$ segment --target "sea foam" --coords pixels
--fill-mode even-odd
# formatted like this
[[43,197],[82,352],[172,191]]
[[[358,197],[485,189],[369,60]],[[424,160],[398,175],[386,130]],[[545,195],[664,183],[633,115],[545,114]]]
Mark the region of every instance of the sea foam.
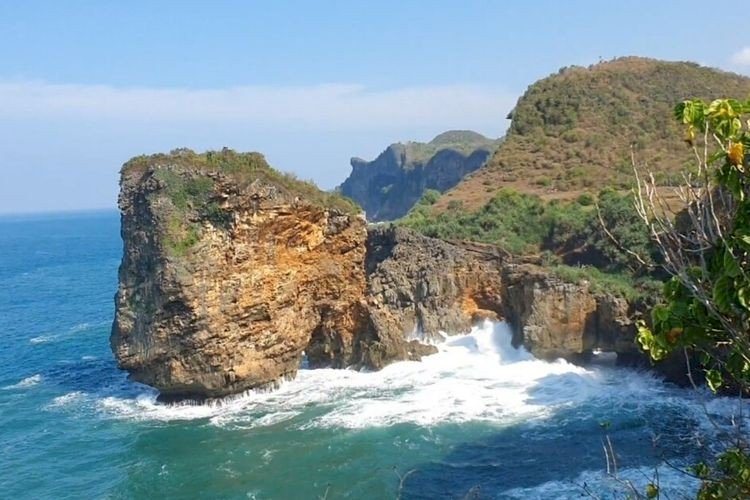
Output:
[[44,380],[42,375],[36,374],[29,377],[27,377],[15,384],[3,387],[3,389],[9,390],[18,389],[26,389],[34,386],[40,383]]
[[155,402],[155,393],[143,394],[135,398],[114,395],[98,399],[98,409],[114,417],[137,420],[167,420],[209,419],[214,425],[244,428],[275,425],[292,420],[315,406],[317,412],[309,418],[298,418],[298,427],[363,428],[408,423],[429,426],[446,423],[485,422],[501,425],[511,425],[519,421],[542,421],[560,409],[582,403],[607,405],[636,404],[659,397],[664,384],[648,373],[605,367],[584,368],[564,361],[547,362],[536,359],[523,348],[517,349],[511,345],[511,332],[506,324],[486,321],[466,335],[453,336],[438,345],[439,352],[418,362],[407,361],[394,363],[377,372],[326,369],[300,370],[296,379],[282,383],[278,390],[267,392],[251,392],[223,401],[200,405],[192,404],[163,405]]

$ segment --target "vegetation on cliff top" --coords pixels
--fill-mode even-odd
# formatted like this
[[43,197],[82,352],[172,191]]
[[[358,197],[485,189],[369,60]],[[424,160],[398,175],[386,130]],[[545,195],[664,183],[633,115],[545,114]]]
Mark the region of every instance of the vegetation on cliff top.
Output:
[[[225,148],[220,151],[208,151],[200,154],[184,148],[174,150],[167,154],[142,155],[134,158],[125,163],[122,170],[122,176],[139,175],[150,169],[156,169],[167,187],[168,194],[176,208],[183,210],[190,208],[199,209],[209,204],[214,187],[214,180],[207,174],[224,174],[242,188],[257,180],[274,185],[291,198],[297,197],[309,203],[335,209],[347,213],[357,213],[362,211],[353,201],[338,193],[321,191],[313,182],[298,179],[295,175],[278,171],[268,164],[262,154],[255,152],[241,153]],[[168,167],[194,174],[190,179],[159,167]]]
[[389,146],[397,156],[403,159],[402,167],[408,170],[420,164],[425,164],[438,152],[444,150],[453,150],[467,157],[479,148],[493,153],[502,139],[490,139],[476,132],[465,130],[452,130],[440,134],[427,143],[416,142],[396,143]]
[[[689,97],[710,97],[718,93],[744,97],[750,94],[750,78],[682,62],[669,62],[629,57],[585,67],[562,68],[558,73],[531,85],[509,117],[513,119],[507,136],[488,163],[445,194],[428,193],[403,220],[403,224],[435,237],[495,243],[514,254],[545,254],[553,259],[547,264],[569,278],[585,272],[600,282],[608,280],[600,271],[614,275],[618,281],[635,283],[648,277],[658,255],[628,195],[618,194],[633,188],[632,159],[649,166],[659,187],[677,185],[695,157],[684,145],[679,127],[670,119],[673,104]],[[632,251],[645,257],[643,263],[633,258]],[[577,270],[559,267],[555,261],[562,265],[581,267]]]
[[631,165],[631,148],[639,163],[648,164],[662,186],[680,182],[679,174],[692,160],[691,152],[682,147],[682,134],[670,118],[674,104],[688,98],[712,98],[719,94],[745,99],[750,93],[750,78],[684,62],[669,62],[629,57],[585,67],[569,67],[530,86],[511,113],[512,122],[505,139],[486,166],[465,179],[434,205],[433,211],[447,210],[451,201],[462,201],[466,209],[476,210],[489,201],[500,188],[511,187],[520,191],[538,194],[544,198],[575,198],[582,192],[595,193],[605,187],[628,188],[633,185]]
[[[398,223],[433,237],[450,240],[468,240],[498,245],[513,255],[537,255],[551,272],[566,281],[576,282],[584,279],[590,282],[594,291],[609,292],[628,298],[635,298],[645,291],[653,292],[654,284],[649,272],[655,263],[655,249],[633,206],[633,197],[610,190],[601,191],[596,199],[586,194],[571,202],[554,200],[548,202],[535,195],[503,189],[478,211],[466,211],[459,202],[452,203],[448,210],[435,215],[429,210],[439,197],[439,193],[429,190],[411,212]],[[643,255],[643,262],[634,259],[630,251]]]
[[201,238],[201,225],[197,220],[204,220],[217,227],[224,227],[231,219],[231,214],[223,208],[216,188],[217,176],[222,176],[241,190],[257,180],[276,186],[290,201],[297,198],[305,202],[351,214],[359,213],[361,209],[352,201],[338,193],[322,191],[311,182],[299,180],[293,175],[280,172],[270,167],[263,156],[258,153],[239,153],[225,148],[220,151],[210,151],[200,154],[187,149],[178,149],[166,154],[143,155],[133,158],[124,165],[122,171],[123,179],[131,178],[140,179],[146,172],[153,172],[153,176],[160,181],[162,188],[157,195],[166,197],[171,203],[172,208],[167,215],[163,243],[172,256],[184,257]]

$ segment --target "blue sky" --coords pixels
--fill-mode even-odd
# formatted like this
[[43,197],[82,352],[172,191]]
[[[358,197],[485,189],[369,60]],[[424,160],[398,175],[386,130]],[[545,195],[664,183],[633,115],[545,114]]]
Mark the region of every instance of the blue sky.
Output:
[[[198,150],[227,147],[264,152],[272,164],[331,189],[349,174],[349,157],[373,158],[392,141],[425,140],[448,128],[470,128],[491,136],[500,136],[508,125],[504,117],[528,85],[568,64],[585,65],[627,54],[675,60],[689,60],[750,75],[750,31],[740,29],[741,20],[719,23],[715,31],[705,32],[707,8],[705,2],[633,1],[628,2],[562,1],[511,2],[491,1],[230,1],[25,1],[0,2],[0,213],[115,207],[119,166],[131,156],[186,146]],[[709,8],[721,20],[736,9],[736,2],[713,1]]]

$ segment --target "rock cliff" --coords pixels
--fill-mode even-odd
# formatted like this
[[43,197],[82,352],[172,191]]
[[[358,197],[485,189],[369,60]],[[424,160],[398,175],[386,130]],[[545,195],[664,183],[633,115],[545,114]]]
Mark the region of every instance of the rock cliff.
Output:
[[305,353],[310,367],[364,367],[376,370],[395,360],[418,359],[437,350],[418,341],[468,331],[479,318],[505,318],[514,326],[516,346],[522,344],[539,357],[584,360],[594,348],[636,356],[631,306],[619,298],[593,294],[585,283],[563,283],[535,265],[518,263],[492,246],[441,241],[398,227],[367,228],[363,217],[347,201],[272,170],[258,154],[239,154],[229,151],[197,155],[187,150],[135,159],[123,167],[119,203],[122,214],[123,259],[120,268],[111,346],[120,367],[128,371],[133,379],[158,388],[162,400],[213,398],[273,384],[295,374]]
[[441,332],[466,333],[479,318],[498,318],[501,314],[501,273],[502,257],[494,248],[475,245],[466,247],[426,237],[402,227],[373,228],[368,237],[366,265],[368,281],[367,296],[373,321],[380,326],[380,331],[394,331],[401,335],[411,335],[429,339],[440,338]]
[[134,379],[158,388],[163,398],[214,397],[262,386],[294,374],[313,330],[336,330],[341,364],[351,363],[353,336],[363,321],[365,279],[364,268],[366,229],[361,215],[300,198],[300,183],[271,171],[260,155],[238,155],[231,152],[198,156],[185,151],[174,154],[137,159],[123,168],[119,204],[122,214],[123,260],[120,268],[115,321],[110,342],[121,367],[129,371]]
[[442,192],[453,187],[467,175],[482,166],[499,143],[474,132],[466,131],[452,131],[441,134],[427,144],[414,142],[392,144],[371,163],[356,157],[351,160],[352,172],[339,188],[340,192],[354,200],[364,208],[369,221],[394,220],[406,214],[428,188]]
[[639,353],[634,341],[636,333],[633,319],[636,314],[633,305],[622,298],[607,294],[597,294],[591,291],[589,282],[568,283],[552,276],[539,266],[511,264],[505,267],[502,279],[506,318],[514,330],[514,345],[523,345],[538,358],[550,360],[564,358],[573,361],[585,361],[594,350],[613,352],[626,357],[638,357]]
[[498,311],[499,268],[492,255],[476,260],[471,252],[399,229],[373,230],[369,236],[362,216],[342,198],[324,193],[272,170],[259,154],[239,154],[229,151],[199,155],[182,149],[171,154],[136,158],[123,167],[119,203],[122,214],[123,259],[121,264],[111,344],[120,367],[130,372],[131,378],[159,389],[161,400],[217,397],[271,384],[296,373],[304,352],[310,366],[379,368],[394,360],[417,359],[436,350],[411,338],[416,329],[435,336],[438,331],[468,331],[474,316]]

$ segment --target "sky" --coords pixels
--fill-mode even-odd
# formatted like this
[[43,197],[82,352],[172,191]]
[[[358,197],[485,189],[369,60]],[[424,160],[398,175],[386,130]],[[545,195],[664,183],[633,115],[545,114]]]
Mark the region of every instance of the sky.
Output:
[[[11,0],[0,3],[0,214],[57,211],[116,207],[119,169],[129,157],[187,147],[199,151],[224,148],[262,152],[274,167],[314,181],[327,190],[334,187],[350,174],[349,157],[375,158],[389,143],[411,140],[427,141],[447,129],[471,129],[493,137],[501,136],[509,124],[505,117],[527,86],[567,65],[587,65],[618,56],[635,55],[671,60],[686,60],[750,75],[750,30],[740,28],[743,20],[726,17],[737,9],[737,2],[653,1],[608,2],[575,0],[497,1],[466,0],[290,1],[153,1]],[[723,22],[710,23],[710,14]]]

